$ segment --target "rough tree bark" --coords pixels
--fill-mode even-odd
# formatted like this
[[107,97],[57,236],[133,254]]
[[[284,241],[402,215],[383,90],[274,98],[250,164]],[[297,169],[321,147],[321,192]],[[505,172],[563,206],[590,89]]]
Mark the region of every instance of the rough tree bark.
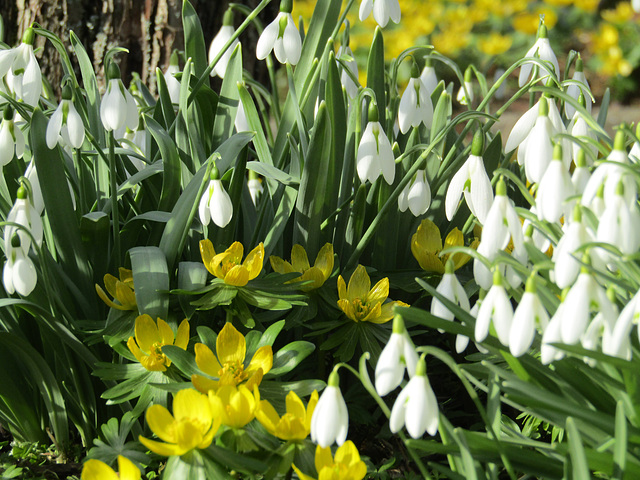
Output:
[[[182,51],[184,47],[181,18],[182,0],[0,0],[0,10],[4,23],[5,37],[3,41],[11,46],[18,44],[25,30],[34,22],[59,36],[65,45],[69,45],[69,30],[73,31],[82,42],[91,57],[100,82],[102,80],[104,55],[111,47],[118,46],[129,49],[129,55],[117,55],[124,80],[130,79],[133,72],[139,73],[142,81],[155,93],[156,67],[164,70],[174,49]],[[229,0],[190,0],[199,15],[206,41],[208,45],[220,27]],[[63,74],[58,53],[52,45],[43,38],[38,38],[36,46],[41,48],[37,55],[44,75],[51,83],[54,91],[58,91]],[[261,70],[264,66],[255,61],[254,47],[257,41],[257,33],[252,27],[242,35],[245,68],[257,78],[264,78]],[[260,14],[264,21],[271,21],[277,14],[279,2],[274,1]],[[242,0],[238,2],[251,6],[257,5],[259,0]],[[242,20],[236,14],[236,27]]]

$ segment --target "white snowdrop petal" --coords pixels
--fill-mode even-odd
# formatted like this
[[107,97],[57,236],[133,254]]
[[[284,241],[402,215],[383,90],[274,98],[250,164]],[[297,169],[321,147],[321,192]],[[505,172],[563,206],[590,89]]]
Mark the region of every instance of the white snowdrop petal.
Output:
[[279,30],[279,21],[280,15],[278,15],[275,20],[266,27],[259,38],[256,47],[256,57],[260,60],[265,59],[269,53],[273,50],[275,42],[278,36]]
[[53,149],[57,145],[63,120],[63,104],[61,103],[56,109],[50,118],[47,125],[46,134],[46,142],[49,149]]
[[30,259],[19,254],[14,263],[12,271],[13,275],[13,285],[16,292],[23,296],[28,296],[35,288],[37,281],[37,275],[34,264]]
[[290,14],[289,15],[287,25],[285,29],[283,40],[283,45],[286,55],[287,61],[292,65],[296,65],[300,58],[302,45],[300,35]]

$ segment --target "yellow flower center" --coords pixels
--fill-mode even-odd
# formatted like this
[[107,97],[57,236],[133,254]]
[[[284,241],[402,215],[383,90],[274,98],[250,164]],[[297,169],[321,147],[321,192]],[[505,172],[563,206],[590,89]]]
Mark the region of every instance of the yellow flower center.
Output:
[[165,344],[158,342],[152,344],[151,349],[148,356],[152,357],[154,364],[166,364],[166,356],[162,352],[162,347]]
[[234,267],[238,264],[237,263],[231,260],[227,261],[223,261],[220,268],[221,268],[223,275],[226,276],[229,271]]
[[248,378],[247,374],[244,370],[243,364],[239,361],[236,360],[235,362],[228,362],[224,363],[223,367],[219,370],[218,374],[221,379],[226,375],[230,375],[233,379],[236,385],[240,384],[240,383]]
[[355,298],[352,302],[354,307],[355,313],[356,318],[359,320],[366,317],[370,311],[371,307],[368,302],[364,302],[359,298]]

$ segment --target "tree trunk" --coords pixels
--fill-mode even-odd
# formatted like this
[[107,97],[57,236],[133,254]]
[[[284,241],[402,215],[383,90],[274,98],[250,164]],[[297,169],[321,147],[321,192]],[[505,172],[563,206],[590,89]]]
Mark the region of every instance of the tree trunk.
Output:
[[[4,42],[12,46],[19,42],[26,28],[35,23],[57,35],[70,50],[69,31],[73,31],[83,44],[92,60],[100,85],[104,86],[103,58],[110,48],[117,46],[127,48],[130,53],[117,55],[124,81],[131,79],[134,72],[139,74],[142,82],[148,86],[153,94],[156,90],[156,68],[163,70],[167,67],[173,50],[184,51],[181,16],[182,0],[5,0],[0,8],[4,24]],[[223,15],[230,0],[191,0],[199,15],[207,45],[211,42],[221,25]],[[58,93],[63,75],[59,54],[51,44],[42,37],[37,37],[36,46],[41,48],[36,54],[44,76],[50,81],[54,91]],[[251,26],[241,37],[246,68],[258,79],[263,78],[264,62],[255,62],[255,48],[258,33]],[[277,14],[279,2],[273,1],[261,14],[264,22],[270,22]],[[240,2],[254,8],[260,0],[244,0]],[[236,14],[236,27],[243,20]]]

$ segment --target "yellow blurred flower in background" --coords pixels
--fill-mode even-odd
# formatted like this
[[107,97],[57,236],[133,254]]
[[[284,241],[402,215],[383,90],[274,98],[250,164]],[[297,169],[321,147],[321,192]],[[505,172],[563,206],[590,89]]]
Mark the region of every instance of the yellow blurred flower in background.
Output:
[[243,245],[239,242],[234,242],[227,250],[217,255],[211,241],[206,239],[200,241],[200,249],[201,255],[204,265],[209,272],[229,285],[236,286],[245,286],[251,280],[257,277],[262,270],[264,258],[264,247],[262,242],[248,254],[244,261],[242,261],[244,249]]
[[512,25],[514,29],[519,32],[531,35],[535,35],[537,33],[540,22],[540,16],[544,14],[544,22],[547,28],[550,29],[556,25],[557,21],[557,14],[553,9],[546,7],[540,7],[531,12],[523,12],[518,14],[513,18]]
[[269,433],[283,440],[303,440],[309,435],[312,416],[319,397],[318,392],[314,389],[306,409],[303,402],[294,391],[289,392],[286,397],[286,412],[281,418],[272,405],[266,400],[261,400],[259,408],[256,412],[256,417]]
[[612,23],[624,23],[628,22],[632,20],[635,14],[632,7],[630,2],[621,2],[617,4],[616,9],[607,9],[601,11],[601,17],[606,21]]
[[189,341],[189,323],[187,319],[183,320],[179,326],[174,340],[174,333],[170,326],[163,320],[158,318],[156,323],[148,314],[144,314],[137,317],[135,321],[135,337],[129,337],[127,344],[129,349],[140,363],[148,370],[153,371],[165,371],[171,364],[171,360],[162,353],[162,347],[166,345],[174,345],[185,350]]
[[507,35],[503,35],[493,32],[487,36],[478,40],[478,47],[481,52],[487,55],[498,55],[508,51],[511,47],[513,41],[511,37]]
[[[334,456],[332,456],[330,448],[317,446],[315,456],[315,465],[318,476],[318,480],[361,480],[367,475],[367,469],[366,465],[361,459],[358,451],[355,445],[351,440],[347,440],[344,444],[337,448]],[[302,472],[295,465],[291,465],[301,480],[315,480],[314,478]]]
[[84,463],[81,475],[81,480],[140,480],[141,473],[137,466],[131,461],[122,455],[118,455],[118,472],[116,472],[110,467],[102,461],[94,459],[89,459]]
[[273,356],[272,347],[268,345],[260,347],[255,353],[245,368],[246,354],[246,339],[231,323],[226,323],[218,335],[216,341],[216,357],[209,347],[201,343],[195,344],[195,360],[197,365],[203,372],[212,377],[216,377],[220,380],[213,380],[197,374],[192,375],[192,382],[196,389],[205,394],[210,390],[216,390],[220,387],[226,385],[236,386],[242,383],[251,390],[260,384],[264,375],[270,371],[273,365]]
[[139,435],[139,441],[152,452],[164,456],[181,456],[196,448],[201,449],[207,448],[211,443],[220,426],[221,420],[219,416],[213,414],[208,397],[192,389],[188,388],[178,391],[175,395],[173,401],[173,416],[163,405],[153,405],[147,409],[146,420],[149,427],[163,442],[151,440]]

